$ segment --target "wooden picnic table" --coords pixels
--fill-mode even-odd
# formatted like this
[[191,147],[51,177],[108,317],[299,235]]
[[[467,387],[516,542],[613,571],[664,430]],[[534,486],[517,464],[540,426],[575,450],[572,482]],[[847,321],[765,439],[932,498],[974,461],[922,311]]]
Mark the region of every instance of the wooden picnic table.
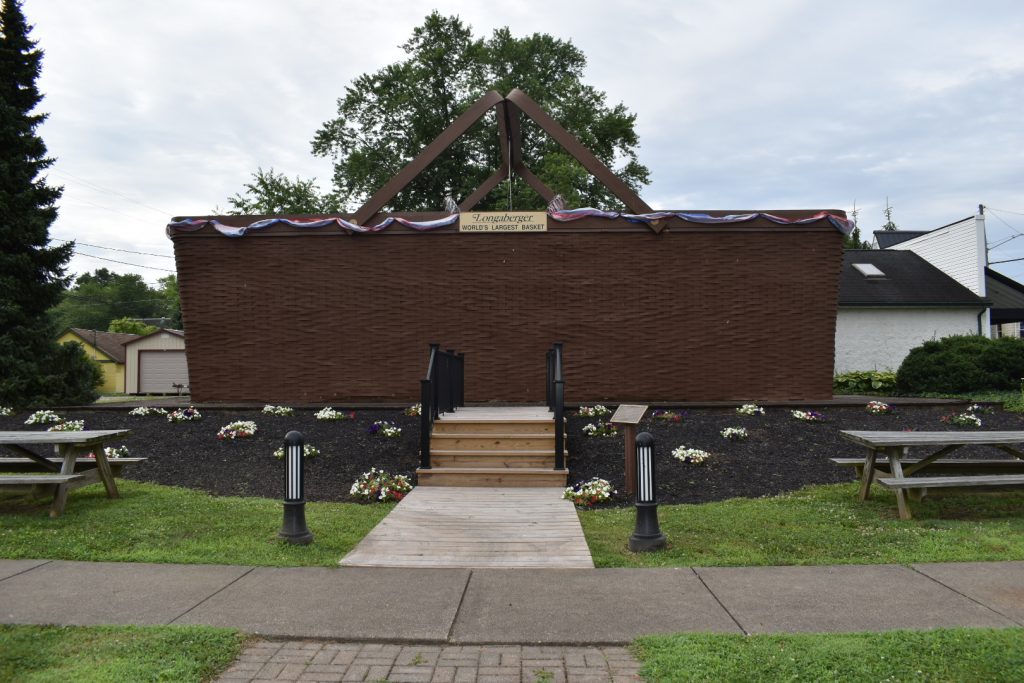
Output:
[[[890,477],[877,479],[880,485],[895,490],[900,519],[910,519],[911,515],[907,500],[907,489],[923,491],[933,488],[975,490],[1024,488],[1024,475],[1009,473],[992,474],[989,461],[975,473],[970,472],[970,459],[957,460],[957,465],[962,474],[955,476],[916,477],[910,476],[933,465],[951,463],[940,458],[964,446],[975,445],[991,446],[1024,461],[1024,453],[1015,446],[1024,443],[1024,431],[957,432],[953,431],[869,431],[841,430],[840,437],[869,449],[862,469],[859,499],[866,500],[870,494],[870,488],[879,469],[876,464],[880,454],[886,458]],[[906,456],[910,447],[938,448],[930,455],[910,461]]]
[[[54,498],[50,513],[50,517],[56,517],[63,513],[69,490],[98,481],[103,483],[109,498],[118,498],[119,494],[109,462],[103,450],[103,444],[130,434],[130,430],[90,430],[73,432],[21,431],[0,431],[0,445],[34,462],[38,466],[34,472],[5,475],[0,475],[0,487],[48,487],[54,489]],[[29,445],[53,445],[60,457],[57,461],[38,454],[25,447]],[[76,464],[79,458],[90,452],[95,454],[96,468],[76,472]],[[4,461],[0,457],[0,471]]]

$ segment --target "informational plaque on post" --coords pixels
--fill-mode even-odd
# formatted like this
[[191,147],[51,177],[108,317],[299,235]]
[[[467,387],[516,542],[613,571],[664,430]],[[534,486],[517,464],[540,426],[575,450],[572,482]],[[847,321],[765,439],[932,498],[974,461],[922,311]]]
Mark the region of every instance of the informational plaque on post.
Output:
[[639,423],[648,409],[647,405],[637,405],[623,404],[618,407],[610,419],[611,423],[627,425],[635,425]]
[[636,451],[635,447],[636,433],[636,428],[649,407],[645,405],[624,404],[619,406],[609,420],[611,423],[623,425],[624,429],[624,472],[626,494],[633,495],[636,490]]
[[461,213],[459,219],[459,232],[488,233],[521,232],[547,232],[547,214],[543,212],[470,212]]

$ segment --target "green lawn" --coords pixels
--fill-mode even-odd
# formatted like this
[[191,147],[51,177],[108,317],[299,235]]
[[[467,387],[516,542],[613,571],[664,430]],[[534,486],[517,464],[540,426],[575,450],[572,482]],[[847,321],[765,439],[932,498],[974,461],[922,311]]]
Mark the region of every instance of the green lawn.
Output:
[[912,503],[913,520],[898,521],[894,494],[875,489],[869,502],[857,501],[857,483],[809,487],[793,493],[769,498],[731,500],[699,505],[660,505],[659,519],[670,546],[664,551],[633,554],[625,547],[636,522],[633,508],[581,511],[579,516],[597,567],[809,565],[1017,560],[1024,559],[1024,494],[963,495]]
[[643,637],[637,641],[636,650],[644,666],[641,675],[649,682],[720,681],[797,681],[857,683],[912,681],[1007,682],[1024,681],[1024,629],[942,629],[932,631],[896,631],[884,633],[758,635],[754,636],[695,634]]
[[309,503],[306,507],[307,523],[316,540],[309,546],[290,545],[275,538],[283,519],[282,501],[259,498],[217,497],[186,489],[118,480],[121,499],[107,499],[102,485],[93,485],[71,492],[65,513],[58,519],[48,518],[49,500],[34,507],[12,506],[9,500],[0,500],[0,557],[100,561],[221,564],[272,566],[333,566],[393,508],[393,504]]
[[206,681],[227,667],[239,653],[245,638],[234,630],[194,626],[130,627],[94,627],[0,626],[0,680],[15,683],[90,683],[97,682],[122,683],[132,681],[164,681],[178,683]]

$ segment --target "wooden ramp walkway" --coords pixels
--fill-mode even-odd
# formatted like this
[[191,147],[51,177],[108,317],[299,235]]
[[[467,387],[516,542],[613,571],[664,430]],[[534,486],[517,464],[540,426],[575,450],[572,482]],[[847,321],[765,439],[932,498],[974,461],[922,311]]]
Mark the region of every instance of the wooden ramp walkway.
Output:
[[562,499],[562,488],[424,487],[416,488],[349,553],[339,563],[344,566],[429,567],[503,567],[594,568],[573,503]]

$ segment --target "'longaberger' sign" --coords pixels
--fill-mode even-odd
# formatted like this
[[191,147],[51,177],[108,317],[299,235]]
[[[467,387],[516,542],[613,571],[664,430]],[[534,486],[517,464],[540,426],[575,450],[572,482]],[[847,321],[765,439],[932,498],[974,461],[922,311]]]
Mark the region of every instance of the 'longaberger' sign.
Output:
[[547,214],[543,212],[467,212],[461,214],[459,220],[459,232],[547,232]]

